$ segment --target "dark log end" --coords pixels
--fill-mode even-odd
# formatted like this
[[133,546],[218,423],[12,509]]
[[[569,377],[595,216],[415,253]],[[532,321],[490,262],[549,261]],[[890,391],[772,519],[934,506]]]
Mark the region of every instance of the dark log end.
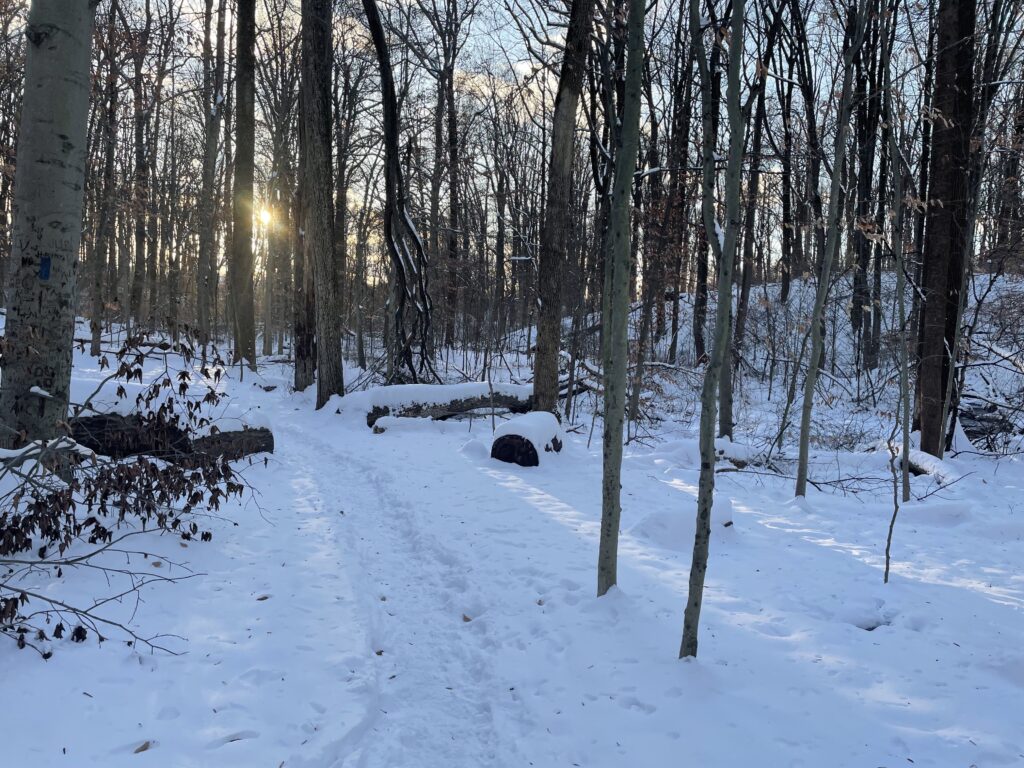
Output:
[[374,406],[367,415],[367,426],[372,429],[380,418],[390,415],[390,409],[385,406]]
[[[519,435],[509,434],[497,438],[492,445],[491,458],[507,463],[511,463],[526,467],[539,466],[539,457],[536,449],[530,441]],[[561,446],[558,441],[557,451]]]

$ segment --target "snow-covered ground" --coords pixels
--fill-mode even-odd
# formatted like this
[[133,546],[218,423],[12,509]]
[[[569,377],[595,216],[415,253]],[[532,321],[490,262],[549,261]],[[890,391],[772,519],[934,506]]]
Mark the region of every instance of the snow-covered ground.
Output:
[[[965,455],[944,462],[957,480],[939,489],[929,477],[914,478],[914,495],[928,498],[902,507],[896,526],[892,580],[882,584],[883,551],[893,503],[887,451],[817,454],[811,477],[845,479],[793,502],[792,480],[752,466],[721,465],[699,659],[677,661],[693,531],[698,458],[689,429],[663,421],[659,439],[626,447],[619,588],[602,599],[594,598],[600,499],[600,431],[568,430],[565,448],[530,469],[490,460],[491,418],[435,423],[390,419],[383,435],[366,428],[363,394],[314,412],[312,395],[289,392],[290,370],[268,364],[257,377],[228,381],[232,418],[272,426],[277,452],[243,471],[257,493],[225,507],[209,544],[149,536],[143,546],[157,556],[141,564],[174,576],[186,566],[202,576],[147,589],[141,605],[113,606],[142,634],[167,633],[176,657],[111,643],[57,641],[51,660],[0,643],[5,705],[0,727],[0,766],[272,768],[550,766],[786,766],[871,768],[1024,766],[1024,461]],[[98,585],[68,574],[46,582],[54,594],[75,596]],[[78,355],[76,377],[86,383],[100,374]]]

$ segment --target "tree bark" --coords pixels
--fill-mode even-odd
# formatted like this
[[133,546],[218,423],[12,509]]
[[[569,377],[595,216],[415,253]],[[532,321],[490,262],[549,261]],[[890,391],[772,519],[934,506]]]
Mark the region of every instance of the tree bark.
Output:
[[843,203],[841,169],[845,160],[852,108],[853,60],[863,40],[867,0],[859,0],[858,5],[850,10],[851,17],[848,22],[848,46],[843,57],[843,76],[838,115],[838,134],[836,139],[826,232],[827,236],[823,251],[814,306],[810,322],[811,350],[803,396],[796,485],[796,496],[806,496],[810,431],[814,393],[822,357],[824,306],[829,291],[833,258],[838,249],[841,236],[840,221]]
[[[679,658],[697,656],[699,624],[709,552],[711,529],[711,512],[714,500],[715,432],[719,378],[729,352],[732,284],[736,247],[742,221],[741,190],[741,172],[746,133],[740,102],[741,65],[745,13],[744,0],[733,0],[729,49],[727,109],[730,133],[726,175],[726,226],[722,237],[713,236],[711,243],[718,262],[718,298],[712,347],[702,387],[699,444],[701,463],[699,478],[695,535]],[[705,230],[714,233],[717,226],[714,200],[715,144],[714,121],[706,105],[703,111],[703,139],[702,210]],[[690,0],[689,8],[692,40],[700,73],[702,99],[707,106],[717,101],[704,43],[699,0]]]
[[239,0],[236,13],[236,101],[235,105],[236,139],[233,192],[233,223],[231,241],[231,259],[229,263],[237,356],[248,363],[250,370],[256,370],[254,288],[253,283],[253,204],[255,145],[255,47],[256,27],[255,0]]
[[551,132],[551,147],[548,171],[546,204],[540,239],[537,282],[538,306],[537,342],[534,369],[535,409],[554,413],[557,407],[562,311],[561,298],[568,241],[571,226],[570,207],[572,196],[572,169],[575,152],[576,115],[581,92],[594,10],[594,0],[572,0],[563,61],[555,101]]
[[302,97],[301,124],[306,156],[302,180],[305,230],[304,246],[314,273],[316,331],[317,381],[316,408],[322,408],[332,396],[342,394],[344,390],[339,308],[337,294],[338,280],[335,267],[332,199],[331,124],[332,33],[333,7],[332,0],[302,0]]
[[[300,190],[295,196],[293,207],[293,247],[292,251],[294,270],[293,331],[294,381],[295,391],[303,391],[313,384],[316,370],[315,317],[314,295],[312,280],[312,266],[309,262],[302,234],[302,224],[304,217],[302,194]],[[304,176],[304,164],[300,157],[300,177]],[[300,147],[300,154],[304,154]]]
[[[402,376],[406,370],[414,383],[421,378],[438,378],[433,366],[431,332],[432,303],[428,292],[427,261],[423,245],[407,209],[407,194],[400,158],[400,126],[399,107],[387,41],[376,0],[363,0],[363,6],[380,68],[385,157],[385,203],[383,215],[384,240],[390,257],[394,276],[393,290],[394,316],[388,363],[388,380]],[[407,302],[411,302],[416,312],[409,329],[405,313]]]
[[[703,364],[707,357],[705,337],[705,329],[708,300],[709,257],[708,252],[711,238],[715,238],[716,245],[712,246],[716,251],[721,247],[716,230],[709,225],[705,216],[705,225],[698,230],[698,239],[694,253],[696,260],[696,270],[692,324],[695,359],[698,365]],[[712,142],[711,150],[713,154],[718,131],[721,91],[721,75],[719,70],[720,48],[716,43],[710,53],[710,60],[698,66],[706,66],[710,80],[706,88],[702,83],[702,121],[704,121],[704,137]]]
[[971,137],[973,132],[975,0],[940,0],[937,16],[935,79],[931,110],[940,116],[933,123],[929,179],[930,184],[923,258],[920,358],[918,362],[918,411],[921,434],[921,450],[942,458],[945,428],[943,417],[952,365],[949,352],[955,348],[969,223]]
[[605,287],[602,316],[604,329],[604,407],[602,517],[598,562],[597,595],[603,596],[617,582],[617,555],[621,500],[621,470],[628,359],[628,340],[627,335],[630,301],[631,222],[633,181],[638,158],[644,41],[645,0],[629,0],[626,34],[627,38],[627,57],[621,128],[618,132],[615,167],[610,209],[607,256],[605,262]]
[[[898,353],[901,436],[900,488],[900,497],[903,503],[910,501],[910,461],[911,405],[909,379],[910,364],[908,322],[906,303],[906,268],[904,224],[906,219],[906,205],[904,201],[905,180],[909,174],[909,169],[905,168],[901,148],[901,140],[896,127],[890,125],[886,131],[889,155],[892,161],[892,186],[894,209],[892,225],[891,246],[895,261],[899,347]],[[893,19],[887,19],[883,39],[884,48],[881,59],[883,87],[883,108],[888,119],[897,112],[893,102],[892,65],[891,56],[893,38],[889,30],[890,23],[895,28]],[[888,565],[889,549],[887,545],[886,556]]]
[[445,69],[442,76],[445,92],[447,130],[449,206],[448,227],[446,243],[446,255],[448,276],[447,289],[447,310],[445,330],[445,345],[450,346],[454,345],[454,321],[459,309],[459,291],[460,255],[458,244],[460,221],[458,157],[458,122],[455,101],[454,70],[455,65],[453,60]]
[[213,31],[213,0],[206,0],[204,18],[203,74],[204,138],[202,161],[198,255],[196,281],[197,288],[196,305],[199,342],[205,346],[210,340],[212,306],[214,294],[214,282],[217,278],[215,253],[216,191],[216,163],[220,139],[225,63],[224,59],[226,0],[220,0],[217,13],[216,56],[211,38]]
[[90,353],[94,358],[101,355],[101,335],[105,316],[104,287],[113,240],[115,193],[115,167],[117,138],[118,68],[115,61],[116,53],[116,17],[118,0],[111,0],[107,22],[107,38],[104,52],[107,68],[104,84],[105,106],[103,136],[105,144],[99,220],[96,238],[96,246],[91,267],[92,281],[92,303],[90,323]]
[[81,242],[90,78],[90,52],[95,4],[86,0],[33,0],[28,17],[24,94],[15,182],[12,251],[12,290],[7,315],[3,354],[3,385],[0,389],[0,417],[7,429],[0,439],[7,446],[52,437],[67,416],[74,330],[77,262]]
[[146,213],[149,201],[150,163],[146,136],[151,110],[146,104],[144,91],[146,83],[145,58],[148,51],[153,19],[150,0],[145,1],[145,24],[132,41],[133,48],[134,70],[132,82],[134,121],[134,174],[133,205],[134,227],[134,259],[129,298],[129,321],[139,323],[143,313],[147,242]]

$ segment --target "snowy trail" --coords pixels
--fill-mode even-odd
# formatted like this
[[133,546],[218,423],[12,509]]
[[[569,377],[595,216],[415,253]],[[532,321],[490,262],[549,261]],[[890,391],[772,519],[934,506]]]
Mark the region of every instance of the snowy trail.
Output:
[[[995,680],[991,668],[1017,669],[1019,657],[990,647],[968,650],[975,635],[1023,625],[1013,602],[997,606],[988,594],[938,581],[922,589],[918,578],[881,588],[876,533],[887,520],[884,507],[855,511],[858,502],[842,506],[846,520],[835,521],[789,502],[789,490],[768,488],[738,504],[735,528],[717,530],[701,665],[674,661],[685,588],[692,494],[693,469],[671,468],[672,483],[650,483],[659,473],[657,462],[637,457],[627,463],[626,518],[672,519],[675,547],[626,530],[622,542],[621,590],[601,601],[592,597],[600,467],[577,439],[550,468],[512,469],[486,459],[486,446],[462,425],[416,425],[374,436],[367,430],[344,430],[344,440],[323,448],[356,476],[372,478],[378,501],[357,505],[350,529],[372,585],[389,599],[376,603],[376,643],[385,647],[392,706],[367,734],[360,765],[549,765],[622,766],[642,755],[646,765],[666,764],[684,750],[701,764],[726,766],[757,757],[773,765],[870,765],[914,759],[916,764],[943,766],[953,759],[1011,766],[1022,759],[1021,744],[1011,739],[1022,719],[1007,703],[1020,697],[1020,680]],[[911,559],[934,557],[939,553],[913,546],[915,530],[903,530],[900,541]],[[849,590],[844,595],[819,579],[826,574]],[[459,697],[446,703],[435,694],[450,687]],[[475,429],[485,441],[490,427],[479,421]],[[853,542],[835,540],[840,525]]]
[[367,626],[368,658],[374,670],[376,696],[367,717],[359,744],[347,738],[325,754],[326,760],[308,765],[390,766],[408,764],[412,754],[430,755],[430,760],[449,765],[487,765],[515,755],[515,743],[502,743],[494,725],[492,705],[494,674],[486,648],[492,641],[485,635],[467,638],[466,620],[479,602],[466,575],[469,566],[419,523],[415,506],[401,490],[407,484],[354,449],[329,444],[304,431],[294,436],[312,444],[320,464],[342,468],[349,482],[338,488],[339,502],[345,505],[347,569],[360,575],[360,609]]
[[259,492],[255,502],[229,512],[239,526],[222,526],[212,544],[181,550],[205,576],[153,596],[143,615],[145,623],[189,637],[188,655],[174,658],[65,646],[47,665],[12,664],[10,689],[28,695],[27,705],[6,715],[16,740],[43,714],[53,722],[51,741],[14,741],[14,752],[33,766],[267,766],[273,768],[643,767],[681,764],[719,768],[751,764],[786,767],[1011,766],[1024,762],[1024,657],[1016,640],[1024,631],[1021,525],[1003,498],[1020,478],[957,487],[950,497],[907,510],[898,530],[895,583],[882,587],[879,559],[888,506],[820,494],[796,505],[788,482],[721,477],[720,500],[732,499],[734,526],[715,528],[699,663],[676,661],[686,587],[697,469],[692,439],[626,452],[619,588],[600,600],[593,596],[600,501],[599,454],[573,435],[558,458],[527,470],[489,460],[490,421],[396,424],[380,435],[281,386],[272,394],[240,387],[235,399],[266,415],[278,440],[274,458],[245,472]]

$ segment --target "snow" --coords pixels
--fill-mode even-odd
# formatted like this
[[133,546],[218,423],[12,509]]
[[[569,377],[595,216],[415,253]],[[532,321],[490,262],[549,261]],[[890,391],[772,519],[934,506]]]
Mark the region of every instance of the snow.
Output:
[[[225,379],[225,418],[271,427],[276,437],[273,457],[240,468],[255,491],[204,522],[215,532],[210,544],[145,533],[132,544],[154,555],[132,565],[194,579],[147,588],[140,603],[111,604],[109,611],[145,635],[163,633],[174,655],[109,643],[55,641],[50,661],[0,642],[4,681],[3,764],[34,766],[354,768],[519,766],[609,768],[685,764],[713,768],[740,766],[1011,766],[1024,764],[1024,577],[1024,461],[963,453],[941,463],[957,482],[939,486],[931,476],[912,477],[913,502],[901,506],[895,529],[891,583],[882,584],[885,538],[893,508],[888,449],[814,449],[808,499],[794,502],[791,476],[764,468],[740,469],[723,457],[752,460],[765,456],[756,433],[719,446],[710,560],[697,660],[677,660],[694,529],[700,453],[690,427],[667,420],[657,438],[628,443],[623,464],[619,585],[603,598],[594,597],[601,502],[600,430],[565,430],[558,460],[527,469],[490,460],[492,417],[443,422],[385,417],[382,435],[365,428],[369,408],[487,393],[489,384],[473,381],[433,395],[418,385],[352,393],[315,412],[313,392],[291,393],[289,368],[264,364],[259,375]],[[82,572],[33,576],[48,594],[78,601],[108,589],[99,575]],[[78,351],[72,393],[91,392],[104,373]],[[847,430],[849,411],[819,408],[816,429]],[[823,482],[834,475],[857,480],[852,490]],[[537,416],[501,423],[499,431],[542,420]],[[523,395],[522,385],[493,385]]]
[[387,387],[378,387],[348,394],[337,400],[337,408],[344,415],[365,421],[365,416],[375,408],[394,410],[408,405],[439,405],[458,400],[490,396],[491,393],[509,395],[525,400],[532,394],[532,385],[527,385],[504,383],[490,383],[483,381],[443,385],[423,384],[406,384]]
[[911,466],[932,476],[941,485],[946,485],[956,481],[958,477],[948,464],[937,458],[923,451],[912,448],[908,454]]
[[526,439],[534,446],[541,461],[546,458],[545,454],[560,451],[560,447],[554,447],[555,440],[560,444],[564,442],[564,435],[559,421],[553,414],[546,412],[533,412],[517,416],[504,422],[494,430],[494,439],[507,435],[517,435]]

